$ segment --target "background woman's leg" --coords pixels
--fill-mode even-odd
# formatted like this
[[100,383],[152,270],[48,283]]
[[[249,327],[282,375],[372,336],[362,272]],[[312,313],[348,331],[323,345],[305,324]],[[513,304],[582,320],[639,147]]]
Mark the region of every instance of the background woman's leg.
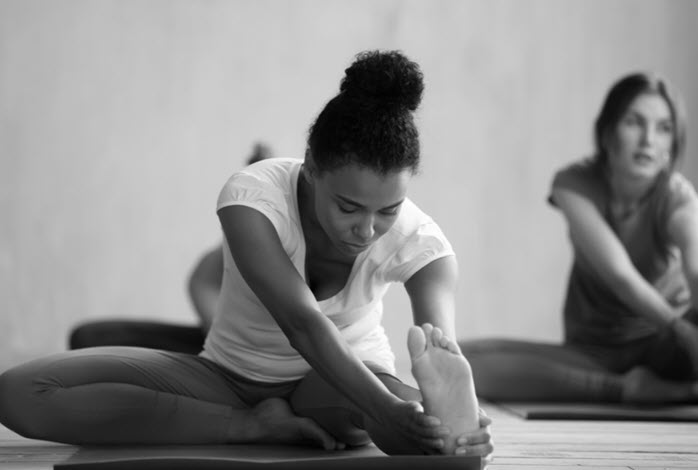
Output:
[[[681,317],[669,324],[654,337],[649,339],[646,347],[641,358],[641,363],[662,379],[687,384],[695,384],[698,380],[698,310],[692,309]],[[697,391],[693,395],[694,401],[698,396]]]
[[477,394],[482,398],[494,401],[540,401],[617,402],[621,400],[623,391],[623,376],[610,372],[585,354],[568,346],[503,339],[488,339],[484,340],[462,341],[458,344],[472,367]]

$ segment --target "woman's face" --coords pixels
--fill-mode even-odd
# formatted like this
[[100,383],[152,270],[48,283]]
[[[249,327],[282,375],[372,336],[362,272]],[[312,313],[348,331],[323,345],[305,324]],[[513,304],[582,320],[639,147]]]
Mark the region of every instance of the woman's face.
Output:
[[408,183],[412,174],[409,168],[382,175],[373,170],[353,164],[320,174],[312,173],[314,189],[314,207],[318,221],[335,248],[343,254],[353,258],[366,249],[388,231],[396,221],[407,191]]
[[645,93],[638,96],[630,105],[616,126],[609,143],[608,149],[609,163],[611,170],[616,174],[637,179],[653,179],[663,170],[668,167],[671,161],[671,151],[674,138],[674,126],[670,107],[661,95]]

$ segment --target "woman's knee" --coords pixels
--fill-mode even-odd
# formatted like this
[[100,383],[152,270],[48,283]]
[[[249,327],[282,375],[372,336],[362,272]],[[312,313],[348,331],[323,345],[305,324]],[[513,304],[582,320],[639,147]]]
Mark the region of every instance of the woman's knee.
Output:
[[74,328],[70,334],[68,341],[70,350],[99,346],[102,346],[106,344],[110,344],[109,337],[109,332],[113,336],[114,332],[118,331],[117,325],[115,325],[110,322],[88,322],[80,325]]
[[28,367],[20,366],[9,370],[0,375],[0,422],[8,428],[25,437],[41,439],[41,433],[33,422],[34,412],[37,408],[35,401],[37,395],[36,376]]

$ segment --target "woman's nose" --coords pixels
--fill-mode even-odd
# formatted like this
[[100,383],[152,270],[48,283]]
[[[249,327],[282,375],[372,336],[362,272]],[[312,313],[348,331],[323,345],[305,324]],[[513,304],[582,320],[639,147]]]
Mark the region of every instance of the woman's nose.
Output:
[[651,146],[655,142],[657,135],[657,131],[654,126],[650,125],[646,125],[643,130],[642,137],[642,144],[646,144]]
[[375,233],[374,222],[374,216],[368,216],[362,217],[354,227],[354,233],[360,238],[362,242],[366,242],[370,241],[373,237]]

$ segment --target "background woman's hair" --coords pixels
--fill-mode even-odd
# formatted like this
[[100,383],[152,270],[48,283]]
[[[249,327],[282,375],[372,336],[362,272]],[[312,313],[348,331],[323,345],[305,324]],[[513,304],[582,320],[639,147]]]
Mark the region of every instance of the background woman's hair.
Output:
[[681,100],[666,80],[652,73],[640,72],[622,77],[612,86],[607,95],[595,123],[594,134],[596,157],[601,164],[605,164],[608,157],[606,147],[616,127],[634,100],[641,94],[656,94],[664,98],[670,109],[672,117],[674,138],[671,149],[671,166],[674,167],[684,154],[686,135],[686,123],[685,114]]
[[420,154],[419,134],[414,122],[413,113],[419,106],[424,88],[422,72],[417,64],[411,61],[399,51],[366,51],[358,54],[352,65],[345,70],[345,75],[340,84],[340,92],[326,104],[309,131],[307,153],[318,172],[331,171],[350,163],[355,163],[375,170],[383,174],[396,170],[409,169],[414,173],[418,169]]

